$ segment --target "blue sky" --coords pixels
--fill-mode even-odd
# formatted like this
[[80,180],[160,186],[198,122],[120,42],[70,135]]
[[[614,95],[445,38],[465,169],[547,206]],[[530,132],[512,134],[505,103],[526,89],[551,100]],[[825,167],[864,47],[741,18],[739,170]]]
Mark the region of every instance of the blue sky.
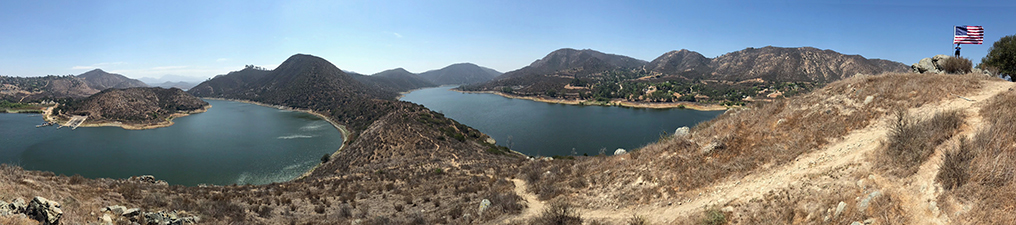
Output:
[[783,47],[808,46],[911,64],[936,54],[953,54],[952,25],[983,25],[986,33],[985,45],[964,45],[962,54],[978,63],[993,42],[1004,36],[1016,34],[1016,2],[1012,1],[577,1],[473,1],[3,1],[0,5],[0,75],[30,76],[79,74],[95,67],[135,78],[175,75],[203,78],[238,70],[249,63],[273,68],[292,54],[303,53],[321,56],[343,69],[369,74],[399,67],[418,73],[461,62],[470,62],[504,72],[521,68],[559,48],[592,49],[649,61],[671,50],[688,49],[713,57],[750,47],[778,46]]

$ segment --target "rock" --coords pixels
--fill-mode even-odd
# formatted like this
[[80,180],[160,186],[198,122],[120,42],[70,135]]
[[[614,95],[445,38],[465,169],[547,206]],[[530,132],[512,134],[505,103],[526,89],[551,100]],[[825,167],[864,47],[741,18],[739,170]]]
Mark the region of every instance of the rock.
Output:
[[722,213],[723,212],[730,213],[734,212],[734,208],[731,206],[728,206],[721,208]]
[[846,209],[844,208],[848,205],[844,202],[840,201],[838,204],[834,213],[834,218],[836,218]]
[[99,218],[100,224],[103,225],[113,225],[113,223],[111,217],[110,218],[109,214],[103,214],[103,216]]
[[155,179],[155,177],[151,175],[142,175],[140,176],[135,176],[128,178],[129,183],[130,182],[143,183],[147,183],[160,185],[164,185],[168,186],[168,183],[164,181]]
[[482,200],[479,206],[478,214],[482,215],[482,214],[486,209],[490,207],[491,203],[488,199],[482,199]]
[[860,222],[855,221],[850,224],[851,225],[865,225]]
[[616,151],[615,149],[614,155],[621,155],[627,153],[627,151],[625,149],[619,148]]
[[689,127],[685,126],[678,128],[675,131],[674,136],[677,137],[685,137],[689,135],[690,129]]
[[24,200],[25,199],[19,198],[17,198],[8,204],[8,208],[12,214],[20,214],[25,212],[27,207],[27,205]]
[[872,224],[875,223],[876,220],[872,218],[871,218],[864,220],[863,224],[864,223],[866,225]]
[[36,220],[41,222],[45,225],[52,224],[58,224],[59,220],[62,216],[63,212],[60,208],[60,203],[46,199],[42,197],[36,196],[29,204],[25,212],[28,216]]
[[103,209],[103,211],[107,211],[113,213],[113,215],[123,215],[124,213],[127,209],[126,207],[118,205],[112,205],[114,206],[109,206]]
[[864,179],[860,179],[856,182],[858,187],[863,190],[864,189],[865,189],[864,183]]
[[864,100],[863,104],[866,105],[872,102],[874,98],[873,96],[866,96],[865,100]]
[[496,144],[496,140],[491,137],[488,137],[485,141],[486,143],[494,145],[492,144]]
[[871,193],[865,198],[858,203],[857,208],[858,206],[858,211],[863,213],[869,205],[872,199],[876,198],[880,196],[881,196],[881,192],[876,190]]
[[701,152],[704,154],[710,153],[712,150],[716,149],[719,145],[720,144],[714,141],[706,145],[701,148]]
[[133,217],[141,214],[141,210],[138,208],[132,208],[124,211],[121,215],[121,216],[128,217]]
[[12,211],[13,211],[8,203],[2,200],[0,200],[0,216],[5,216],[10,215],[15,213],[11,212]]
[[157,225],[167,225],[169,224],[169,220],[167,219],[163,213],[144,213],[144,220],[146,224]]
[[946,60],[952,59],[952,57],[947,55],[935,55],[934,57],[921,59],[918,63],[916,63],[911,66],[912,72],[917,73],[937,73],[941,74],[945,72],[942,65]]
[[941,55],[936,55],[932,57],[932,61],[936,68],[937,69],[941,71],[944,68],[942,64],[944,64],[946,60],[951,60],[953,57],[945,55],[943,55],[939,54]]
[[918,63],[916,63],[911,66],[912,70],[912,72],[917,73],[936,72],[937,70],[931,58],[923,58],[925,59],[921,59]]

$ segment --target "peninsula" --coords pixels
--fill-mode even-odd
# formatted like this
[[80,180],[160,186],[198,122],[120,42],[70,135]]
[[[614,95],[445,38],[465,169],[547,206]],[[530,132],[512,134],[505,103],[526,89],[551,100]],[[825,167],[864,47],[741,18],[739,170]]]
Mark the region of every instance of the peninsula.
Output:
[[81,126],[87,127],[114,126],[132,130],[149,129],[169,126],[173,124],[172,119],[206,111],[212,105],[177,88],[166,89],[157,87],[137,87],[122,89],[107,89],[86,98],[65,100],[58,105],[44,110],[44,118],[49,122],[76,127]]

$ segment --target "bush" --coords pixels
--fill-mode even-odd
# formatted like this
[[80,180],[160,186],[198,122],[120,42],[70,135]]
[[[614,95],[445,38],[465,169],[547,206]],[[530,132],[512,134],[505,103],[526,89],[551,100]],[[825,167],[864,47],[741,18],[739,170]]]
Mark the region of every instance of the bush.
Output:
[[633,214],[632,217],[629,218],[627,222],[628,225],[647,225],[649,224],[645,218],[636,214]]
[[324,154],[321,158],[321,160],[320,158],[322,164],[328,162],[330,159],[330,154]]
[[582,219],[569,204],[561,202],[553,203],[538,217],[533,220],[530,224],[547,225],[578,225],[582,224]]
[[711,208],[709,209],[704,211],[704,216],[700,224],[714,225],[726,224],[726,218],[724,213],[723,212],[716,208]]
[[970,146],[965,139],[961,139],[959,147],[953,151],[946,151],[943,157],[944,158],[939,172],[936,177],[936,181],[940,183],[946,190],[950,190],[958,188],[964,185],[970,176],[969,171],[971,161],[974,157],[973,153],[969,150]]
[[910,116],[903,110],[896,112],[896,119],[892,124],[888,142],[882,153],[880,165],[891,174],[902,177],[916,173],[919,166],[931,156],[937,146],[955,134],[963,121],[962,114],[958,111],[952,111],[937,113],[930,119],[918,122],[916,118]]
[[956,57],[954,58],[950,58],[946,60],[942,65],[943,69],[946,73],[953,74],[963,74],[970,73],[972,69],[972,63],[969,59],[961,57]]
[[981,65],[978,67],[990,66],[998,69],[999,74],[1016,75],[1016,35],[1004,36],[998,41],[996,41],[990,49],[988,54],[981,60]]

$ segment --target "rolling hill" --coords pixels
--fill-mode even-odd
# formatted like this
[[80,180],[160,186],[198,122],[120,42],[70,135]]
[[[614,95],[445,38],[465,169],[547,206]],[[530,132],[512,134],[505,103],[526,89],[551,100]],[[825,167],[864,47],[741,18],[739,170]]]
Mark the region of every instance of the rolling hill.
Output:
[[433,70],[421,73],[420,76],[438,85],[455,85],[479,83],[489,81],[496,77],[501,75],[502,73],[492,69],[483,67],[470,63],[456,63],[437,70]]
[[402,68],[397,68],[380,72],[369,76],[357,74],[351,76],[356,80],[367,85],[375,88],[392,92],[405,92],[410,90],[428,87],[434,87],[438,85],[416,74],[409,72]]

